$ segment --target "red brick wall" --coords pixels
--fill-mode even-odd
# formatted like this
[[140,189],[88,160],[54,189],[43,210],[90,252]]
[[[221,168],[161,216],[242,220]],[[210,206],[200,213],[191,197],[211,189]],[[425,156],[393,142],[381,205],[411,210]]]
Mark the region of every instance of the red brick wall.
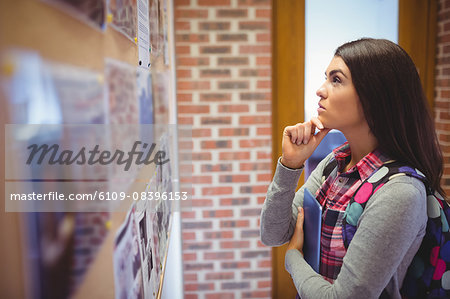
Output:
[[437,41],[436,73],[435,84],[435,103],[434,105],[435,121],[440,144],[444,155],[444,173],[442,181],[442,184],[446,192],[450,197],[450,0],[440,0],[438,3],[438,18]]
[[271,177],[271,0],[175,0],[175,34],[176,44],[178,123],[193,125],[193,209],[182,213],[182,225],[185,298],[271,298],[271,264],[270,249],[261,244],[259,238],[259,214]]

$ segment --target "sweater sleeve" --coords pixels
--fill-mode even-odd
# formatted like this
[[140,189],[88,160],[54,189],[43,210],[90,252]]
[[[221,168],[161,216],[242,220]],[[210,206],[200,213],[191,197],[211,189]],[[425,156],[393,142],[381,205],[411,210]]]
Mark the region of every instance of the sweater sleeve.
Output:
[[322,176],[323,170],[333,156],[333,152],[330,155],[323,159],[311,174],[307,181],[296,193],[295,191],[299,179],[303,169],[291,169],[284,166],[280,163],[280,158],[278,161],[276,170],[272,181],[268,189],[266,198],[262,209],[260,231],[262,243],[268,246],[279,246],[289,241],[294,231],[297,218],[297,208],[303,204],[303,196],[304,188],[308,188],[313,194],[318,190],[322,183]]
[[[378,298],[393,276],[406,255],[407,265],[417,251],[424,234],[427,219],[426,210],[426,193],[423,184],[419,181],[411,177],[401,176],[387,183],[370,198],[358,222],[358,228],[343,260],[343,264],[340,272],[333,284],[325,280],[308,265],[298,250],[292,249],[287,252],[285,258],[285,267],[291,275],[298,292],[302,298]],[[398,298],[399,294],[392,296]]]

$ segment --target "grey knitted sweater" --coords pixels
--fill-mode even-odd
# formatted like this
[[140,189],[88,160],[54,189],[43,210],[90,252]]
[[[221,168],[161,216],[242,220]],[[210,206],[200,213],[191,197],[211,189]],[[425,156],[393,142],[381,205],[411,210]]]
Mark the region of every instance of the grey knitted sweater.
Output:
[[[285,258],[285,266],[292,278],[299,294],[302,299],[316,298],[324,299],[329,298],[378,298],[385,287],[391,298],[401,298],[400,289],[408,267],[419,247],[425,233],[427,218],[426,193],[423,183],[417,179],[406,176],[400,176],[388,182],[370,198],[358,222],[358,228],[343,260],[343,264],[336,280],[332,284],[325,280],[308,265],[299,251],[294,249],[287,251]],[[321,161],[303,186],[295,194],[295,189],[303,169],[293,170],[285,167],[279,162],[261,212],[261,241],[268,246],[278,246],[288,242],[293,234],[297,217],[297,207],[303,204],[303,188],[308,188],[313,194],[321,187],[323,170],[333,156],[333,152]]]

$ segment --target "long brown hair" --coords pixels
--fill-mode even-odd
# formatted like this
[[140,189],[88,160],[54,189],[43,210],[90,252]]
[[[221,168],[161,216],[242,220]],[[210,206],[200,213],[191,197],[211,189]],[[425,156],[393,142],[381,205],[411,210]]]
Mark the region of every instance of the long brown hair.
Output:
[[443,160],[434,125],[417,70],[411,58],[400,46],[388,40],[364,38],[344,44],[336,50],[335,55],[342,58],[351,72],[353,83],[360,99],[365,117],[372,132],[378,141],[380,149],[394,159],[418,169],[425,174],[431,188],[445,195],[440,183],[443,171]]

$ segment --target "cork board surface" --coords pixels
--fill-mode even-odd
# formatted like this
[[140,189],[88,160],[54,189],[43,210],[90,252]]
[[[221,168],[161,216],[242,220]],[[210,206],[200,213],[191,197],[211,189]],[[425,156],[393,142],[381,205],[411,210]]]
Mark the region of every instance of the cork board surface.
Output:
[[[0,53],[7,49],[14,48],[37,51],[43,59],[103,72],[105,57],[112,58],[133,65],[137,65],[138,59],[138,48],[135,43],[109,26],[104,32],[77,19],[53,6],[41,1],[31,0],[1,0],[0,5]],[[27,270],[22,261],[23,249],[21,236],[21,215],[17,213],[6,214],[3,209],[0,221],[0,239],[10,241],[2,243],[0,254],[1,263],[5,271],[0,271],[0,293],[11,298],[25,298],[27,283],[23,276]],[[86,275],[83,283],[75,294],[74,298],[114,298],[113,253],[115,233],[126,217],[126,213],[111,213],[111,224],[110,231]],[[2,126],[7,122],[7,103],[0,91],[0,99],[2,104],[0,117]],[[131,187],[130,192],[140,189],[145,184],[141,182]],[[0,178],[4,181],[5,176],[4,167],[1,167]],[[5,194],[3,182],[0,187],[0,194]],[[4,157],[4,146],[0,150],[0,154]],[[4,139],[4,132],[2,128],[0,138]],[[152,168],[145,171],[151,173]]]

